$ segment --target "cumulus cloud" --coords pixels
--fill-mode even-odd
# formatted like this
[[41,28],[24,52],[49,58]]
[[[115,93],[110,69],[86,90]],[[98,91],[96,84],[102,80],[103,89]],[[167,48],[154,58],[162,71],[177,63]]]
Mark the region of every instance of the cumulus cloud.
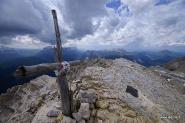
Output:
[[36,39],[47,44],[51,44],[55,43],[55,38],[51,13],[51,9],[57,9],[61,34],[64,46],[74,46],[83,49],[110,49],[114,48],[133,49],[137,50],[144,49],[157,49],[157,48],[184,46],[185,44],[185,4],[184,0],[109,0],[51,0],[33,0],[27,1],[17,0],[16,2],[13,0],[5,1],[7,0],[2,0],[0,7],[2,13],[0,16],[0,44],[13,45],[12,43],[13,37],[29,35],[31,38]]
[[0,16],[0,43],[1,45],[10,43],[12,38],[18,35],[30,35],[30,36],[51,44],[55,43],[55,36],[53,27],[53,23],[51,13],[51,9],[55,9],[57,11],[59,23],[62,35],[62,40],[64,41],[69,38],[80,38],[88,34],[93,34],[93,27],[91,21],[92,18],[96,17],[100,17],[106,13],[105,8],[105,0],[100,0],[102,1],[96,0],[95,1],[89,0],[82,0],[84,1],[78,0],[73,1],[71,0],[39,0],[41,1],[35,0],[26,1],[18,0],[2,0],[0,6],[1,15]]
[[[120,7],[116,10],[120,12],[116,12],[107,8],[108,15],[103,18],[100,18],[98,27],[97,28],[92,35],[88,35],[84,36],[81,40],[73,41],[68,41],[68,46],[73,44],[80,48],[89,49],[93,49],[95,44],[95,47],[100,49],[119,48],[123,48],[128,49],[126,48],[139,49],[152,49],[163,48],[174,45],[175,46],[184,46],[185,42],[185,14],[185,5],[183,0],[173,1],[169,1],[165,4],[162,4],[161,1],[153,0],[122,0],[122,5],[121,3]],[[136,45],[133,44],[138,44]]]
[[18,35],[14,37],[13,37],[8,44],[4,44],[4,46],[12,48],[28,49],[38,49],[43,48],[49,46],[51,46],[49,43],[43,42],[40,40],[36,38],[32,37],[28,35]]

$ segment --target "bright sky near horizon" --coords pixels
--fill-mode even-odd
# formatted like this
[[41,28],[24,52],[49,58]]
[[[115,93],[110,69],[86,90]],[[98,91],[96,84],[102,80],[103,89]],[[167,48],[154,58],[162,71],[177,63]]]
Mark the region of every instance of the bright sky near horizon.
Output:
[[72,47],[76,47],[82,49],[93,49],[91,50],[104,49],[121,48],[130,50],[153,49],[176,48],[185,48],[185,0],[38,0],[1,0],[0,7],[0,46],[3,46],[17,48],[22,48],[37,49],[49,46],[55,43],[55,39],[51,9],[56,9],[58,16],[62,39],[65,46]]

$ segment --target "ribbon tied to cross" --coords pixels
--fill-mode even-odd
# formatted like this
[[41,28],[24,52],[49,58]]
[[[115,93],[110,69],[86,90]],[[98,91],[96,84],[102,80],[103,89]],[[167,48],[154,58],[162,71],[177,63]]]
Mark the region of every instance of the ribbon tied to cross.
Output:
[[55,70],[55,75],[58,76],[65,76],[68,71],[70,70],[70,66],[69,62],[65,61],[63,62],[59,65],[59,66],[57,70]]

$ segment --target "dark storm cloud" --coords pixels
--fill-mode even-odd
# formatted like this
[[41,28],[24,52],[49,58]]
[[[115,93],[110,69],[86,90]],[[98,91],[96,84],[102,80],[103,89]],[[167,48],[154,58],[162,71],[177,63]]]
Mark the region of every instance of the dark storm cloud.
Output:
[[102,17],[106,15],[106,10],[105,8],[106,0],[65,0],[65,10],[64,17],[67,22],[72,26],[74,30],[72,33],[71,38],[80,38],[88,34],[92,34],[93,33],[92,20],[93,17]]
[[2,0],[0,4],[0,44],[11,43],[13,37],[15,37],[19,35],[30,35],[31,37],[35,37],[42,41],[46,42],[50,42],[54,40],[54,34],[52,18],[51,13],[51,7],[49,7],[49,3],[47,4],[48,0],[39,0],[41,1],[35,0]]
[[35,34],[39,32],[39,30],[32,27],[26,26],[22,26],[24,25],[16,23],[6,24],[2,24],[4,23],[0,24],[0,28],[1,26],[0,31],[0,36],[7,36],[11,35],[24,34]]
[[52,0],[54,1],[46,0],[2,0],[0,6],[0,44],[4,43],[11,40],[4,40],[4,37],[8,38],[12,38],[12,36],[21,35],[26,35],[28,34],[41,40],[47,42],[54,43],[55,38],[51,13],[51,9],[56,9],[58,14],[59,22],[63,41],[67,38],[73,39],[74,38],[80,38],[88,34],[93,34],[92,19],[93,17],[97,17],[104,16],[106,13],[105,6],[106,0],[74,0]]
[[36,12],[34,7],[31,3],[30,1],[20,0],[2,0],[0,6],[0,13],[1,11],[0,18],[0,35],[3,36],[7,35],[7,36],[11,34],[11,35],[22,34],[35,34],[40,32],[42,27],[41,21],[40,21],[38,13]]

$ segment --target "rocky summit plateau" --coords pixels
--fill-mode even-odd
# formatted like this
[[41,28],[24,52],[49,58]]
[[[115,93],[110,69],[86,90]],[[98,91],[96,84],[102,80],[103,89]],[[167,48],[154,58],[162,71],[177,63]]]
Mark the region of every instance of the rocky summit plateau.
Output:
[[160,66],[147,68],[143,66],[125,59],[106,60],[104,59],[98,59],[94,60],[85,60],[76,66],[72,66],[68,75],[68,79],[71,90],[73,94],[73,112],[71,117],[68,117],[62,114],[62,110],[58,88],[55,77],[51,77],[47,75],[43,75],[25,84],[13,87],[7,90],[7,92],[0,95],[0,123],[185,123],[185,73],[178,71],[171,71]]

